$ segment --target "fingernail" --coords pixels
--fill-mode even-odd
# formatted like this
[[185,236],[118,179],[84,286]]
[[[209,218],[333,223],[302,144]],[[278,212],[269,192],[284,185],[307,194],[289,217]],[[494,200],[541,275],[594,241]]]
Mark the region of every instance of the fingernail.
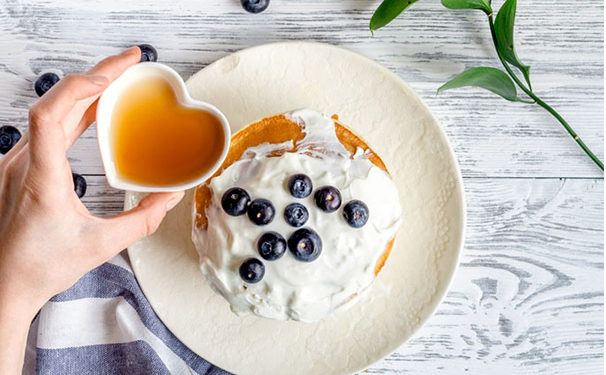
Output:
[[102,75],[87,75],[87,78],[93,83],[97,85],[103,86],[107,84],[109,81],[107,77]]
[[140,54],[140,50],[139,47],[135,46],[127,49],[122,52],[121,55],[125,56],[130,55],[136,54]]
[[167,203],[166,209],[168,211],[174,208],[182,199],[184,195],[184,192],[181,191],[181,192],[174,193],[170,200]]

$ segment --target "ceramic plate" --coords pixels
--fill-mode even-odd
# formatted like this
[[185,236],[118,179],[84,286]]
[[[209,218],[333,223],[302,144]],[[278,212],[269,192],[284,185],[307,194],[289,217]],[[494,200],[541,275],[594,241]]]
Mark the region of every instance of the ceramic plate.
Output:
[[[388,355],[409,339],[431,316],[446,293],[459,259],[465,227],[465,209],[462,180],[454,154],[440,126],[428,108],[406,83],[385,68],[358,54],[331,45],[295,42],[263,45],[238,52],[209,65],[187,81],[188,90],[193,98],[215,104],[227,117],[234,133],[246,125],[264,117],[307,106],[328,115],[338,114],[341,121],[363,137],[384,160],[398,187],[404,216],[394,250],[367,295],[351,308],[318,323],[278,322],[250,316],[240,317],[232,314],[226,301],[213,292],[198,269],[198,256],[190,239],[192,192],[166,218],[157,233],[128,248],[134,271],[145,294],[158,315],[170,330],[193,351],[219,367],[237,374],[256,375],[338,375],[355,373]],[[138,194],[127,193],[126,208],[132,207],[142,197]]]

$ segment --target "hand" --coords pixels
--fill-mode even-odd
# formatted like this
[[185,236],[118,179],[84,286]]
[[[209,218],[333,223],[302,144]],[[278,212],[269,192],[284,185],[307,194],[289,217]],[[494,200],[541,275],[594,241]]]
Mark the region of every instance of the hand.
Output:
[[[106,87],[129,67],[140,61],[140,49],[133,47],[116,56],[105,59],[84,75],[69,75],[64,78],[32,106],[29,115],[29,129],[16,146],[0,160],[0,342],[5,343],[13,337],[6,330],[25,321],[28,327],[34,315],[51,297],[68,288],[87,272],[113,257],[126,247],[155,231],[167,212],[183,198],[183,192],[149,194],[136,208],[110,219],[97,218],[90,213],[75,194],[70,167],[66,155],[69,148],[95,119],[97,99]],[[6,364],[11,359],[2,344],[0,348],[0,363]],[[20,358],[12,351],[12,357]]]

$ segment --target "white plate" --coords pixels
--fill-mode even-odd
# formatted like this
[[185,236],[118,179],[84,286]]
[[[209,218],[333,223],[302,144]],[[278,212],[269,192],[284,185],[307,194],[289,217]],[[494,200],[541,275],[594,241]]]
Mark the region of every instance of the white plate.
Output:
[[[424,103],[401,79],[376,63],[355,53],[330,45],[297,42],[270,44],[244,50],[224,58],[205,68],[188,80],[187,87],[193,98],[214,104],[226,115],[234,132],[260,118],[302,107],[309,107],[329,115],[338,114],[341,121],[363,136],[385,161],[399,189],[404,215],[396,246],[382,271],[366,296],[350,309],[317,323],[279,322],[253,317],[238,317],[231,312],[226,301],[212,291],[198,269],[198,257],[190,239],[192,192],[168,215],[156,234],[130,247],[129,252],[134,271],[144,292],[157,314],[172,332],[193,351],[219,367],[237,374],[256,375],[338,375],[355,373],[386,356],[408,340],[431,316],[446,293],[458,263],[465,227],[465,209],[462,180],[454,154],[440,126]],[[126,208],[132,207],[140,198],[139,194],[127,193]]]

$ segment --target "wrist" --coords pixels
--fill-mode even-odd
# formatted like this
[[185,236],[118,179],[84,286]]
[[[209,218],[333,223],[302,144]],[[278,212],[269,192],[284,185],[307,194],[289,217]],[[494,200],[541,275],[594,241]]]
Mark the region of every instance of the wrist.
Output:
[[37,313],[39,311],[46,301],[34,295],[23,292],[19,293],[15,288],[11,288],[0,281],[0,324],[25,324],[29,325]]
[[39,309],[33,305],[28,305],[23,299],[15,298],[4,290],[0,291],[0,343],[0,363],[2,363],[2,373],[11,374],[21,374],[25,352],[27,338],[31,323]]

